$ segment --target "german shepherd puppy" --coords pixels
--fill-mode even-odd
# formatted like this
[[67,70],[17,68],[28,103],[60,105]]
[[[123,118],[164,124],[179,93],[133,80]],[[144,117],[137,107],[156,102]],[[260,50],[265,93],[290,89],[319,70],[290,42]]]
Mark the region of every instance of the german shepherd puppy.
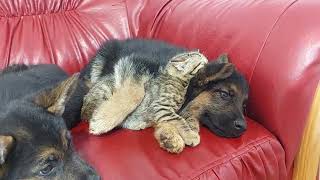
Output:
[[226,55],[222,55],[217,60],[213,61],[200,70],[197,74],[191,81],[187,91],[184,105],[180,110],[181,115],[182,114],[188,113],[197,119],[211,131],[220,136],[225,137],[238,137],[244,133],[247,127],[244,115],[246,108],[246,104],[248,99],[249,87],[247,82],[243,75],[236,70],[232,72],[230,76],[216,80],[215,76],[217,76],[216,69],[226,63],[230,63]]
[[[97,83],[104,84],[97,89],[94,88],[96,101],[112,99],[113,100],[111,108],[105,110],[106,114],[110,113],[110,109],[116,109],[118,113],[123,113],[127,114],[135,109],[144,95],[143,87],[147,79],[152,79],[159,76],[160,69],[165,68],[171,58],[177,55],[188,51],[189,50],[159,41],[153,40],[131,39],[126,40],[113,40],[106,43],[98,52],[91,62],[84,69],[81,73],[81,75],[90,87]],[[234,72],[226,62],[208,63],[191,82],[187,93],[185,107],[189,110],[180,112],[189,116],[188,112],[194,113],[197,124],[201,118],[204,124],[211,130],[223,136],[230,137],[235,137],[241,135],[246,129],[246,125],[242,110],[244,102],[247,96],[247,86],[244,78],[238,72]],[[166,134],[170,135],[163,130],[156,131],[155,135],[161,146],[171,152],[177,153],[181,151],[175,147],[175,143],[166,137]],[[232,86],[224,88],[215,85],[223,84],[223,79],[227,79],[229,76],[239,82],[239,91]],[[209,104],[200,108],[200,102],[205,103],[204,94],[212,90],[212,93],[207,101]],[[84,117],[90,118],[92,111],[97,107],[89,105]],[[130,86],[125,86],[126,79],[130,80]],[[182,141],[184,148],[183,138],[178,138],[180,143]],[[221,77],[217,78],[217,74],[226,77]],[[213,127],[210,121],[215,121]],[[232,70],[223,71],[225,68]],[[119,125],[119,123],[115,123],[112,125]],[[119,116],[117,113],[113,116]],[[220,132],[221,128],[223,133]]]
[[188,143],[189,141],[194,139],[190,136],[183,138],[187,133],[189,128],[193,131],[199,133],[200,129],[200,123],[206,126],[209,130],[218,135],[224,137],[238,137],[244,133],[247,127],[244,115],[246,104],[248,97],[248,85],[244,77],[235,69],[231,71],[227,55],[221,55],[215,60],[209,63],[199,70],[195,77],[191,79],[185,98],[185,101],[182,107],[178,112],[178,114],[185,118],[189,126],[186,130],[184,123],[179,120],[173,120],[163,123],[155,129],[155,136],[161,147],[170,152],[177,153],[181,152]]
[[83,85],[79,80],[79,73],[69,78],[61,69],[54,65],[36,65],[32,66],[20,65],[12,65],[0,72],[0,168],[0,180],[31,179],[39,179],[84,180],[88,179],[93,180],[100,179],[94,169],[78,156],[73,147],[70,133],[67,129],[75,125],[80,118],[80,113],[83,97],[86,91]]

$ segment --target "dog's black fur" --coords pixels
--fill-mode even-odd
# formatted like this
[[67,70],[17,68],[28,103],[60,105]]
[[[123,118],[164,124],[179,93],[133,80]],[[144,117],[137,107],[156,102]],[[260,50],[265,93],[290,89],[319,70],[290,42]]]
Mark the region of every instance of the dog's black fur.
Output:
[[68,79],[67,74],[55,65],[36,65],[32,66],[20,65],[12,65],[0,72],[0,168],[0,179],[69,179],[99,179],[94,169],[93,169],[77,155],[73,147],[70,133],[68,129],[75,125],[80,118],[80,111],[82,104],[82,100],[86,90],[81,82],[76,75]]
[[85,77],[86,79],[90,79],[92,67],[93,63],[98,61],[102,63],[100,66],[102,66],[102,72],[99,77],[103,77],[110,74],[114,73],[114,66],[121,58],[130,57],[130,61],[135,62],[134,66],[137,66],[133,69],[138,70],[135,75],[137,76],[145,74],[147,70],[151,75],[158,75],[159,69],[165,67],[169,59],[178,54],[187,51],[186,49],[165,43],[165,42],[153,40],[143,39],[128,39],[124,40],[111,40],[106,43],[101,47],[97,53],[96,57],[94,57],[95,61],[91,61],[81,72],[81,77]]
[[[215,73],[225,65],[221,62],[213,60],[204,67],[203,71],[199,73],[196,77],[192,79],[186,96],[186,101],[183,107],[201,93],[206,92],[211,92],[212,101],[208,106],[201,108],[203,114],[200,121],[212,131],[219,135],[226,137],[236,137],[241,135],[246,129],[246,122],[243,113],[243,107],[248,95],[248,86],[244,77],[236,70],[231,76],[219,81],[207,81],[209,82],[199,84],[199,82],[211,77],[216,75],[213,73]],[[122,58],[130,57],[130,61],[135,62],[134,69],[141,70],[134,75],[138,77],[148,71],[152,75],[157,76],[160,68],[163,68],[173,56],[189,50],[184,48],[175,46],[171,44],[157,40],[141,39],[127,39],[125,40],[112,40],[103,45],[94,58],[82,71],[80,76],[87,80],[91,78],[92,72],[95,68],[102,69],[102,73],[96,74],[97,78],[100,78],[113,73],[115,64]],[[229,88],[232,84],[236,87],[237,91]]]
[[236,70],[227,78],[216,81],[207,81],[211,76],[215,76],[214,72],[221,67],[224,63],[218,60],[210,63],[192,79],[188,88],[186,95],[186,100],[182,108],[191,103],[203,104],[196,98],[205,93],[208,100],[206,105],[200,107],[200,122],[204,125],[211,131],[220,136],[225,137],[238,137],[244,133],[247,128],[247,124],[244,115],[246,108],[246,104],[248,99],[249,87],[247,82],[243,75]]

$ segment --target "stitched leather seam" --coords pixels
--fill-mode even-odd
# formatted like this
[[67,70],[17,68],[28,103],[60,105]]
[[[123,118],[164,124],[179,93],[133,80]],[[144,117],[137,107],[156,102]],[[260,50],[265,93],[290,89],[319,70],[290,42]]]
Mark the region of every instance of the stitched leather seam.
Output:
[[161,21],[162,17],[165,15],[168,10],[169,7],[168,6],[174,1],[172,0],[168,0],[160,9],[157,14],[156,14],[151,26],[149,33],[149,36],[152,37],[153,37],[155,31],[156,32],[158,28],[159,30],[159,26],[155,27],[158,21]]
[[252,78],[256,68],[258,62],[262,53],[271,34],[278,23],[280,21],[281,17],[283,17],[289,8],[295,4],[299,0],[295,0],[289,4],[278,17],[272,26],[271,30],[268,32],[267,36],[264,41],[262,46],[259,52],[255,62],[253,66],[253,68],[250,75],[249,81],[249,85],[251,84]]
[[[213,168],[230,161],[234,159],[238,158],[252,150],[256,149],[257,151],[257,146],[261,146],[263,144],[268,143],[275,140],[272,136],[265,136],[261,138],[248,144],[239,150],[242,153],[240,153],[233,157],[225,160],[222,160],[226,157],[231,155],[230,154],[235,154],[235,152],[230,153],[222,157],[221,158],[209,163],[208,165],[203,166],[203,167],[198,169],[197,171],[203,171],[198,174],[197,172],[194,172],[186,176],[184,176],[181,178],[179,179],[194,179],[201,175],[205,173],[209,170],[213,169]],[[223,162],[216,164],[214,164],[220,161],[224,161]],[[215,171],[214,173],[216,174]]]
[[19,15],[12,15],[4,16],[0,15],[0,18],[19,18],[23,17],[36,16],[41,16],[50,15],[59,14],[63,14],[68,12],[72,12],[77,10],[77,8],[75,8],[71,9],[62,11],[54,12],[43,13],[35,14]]

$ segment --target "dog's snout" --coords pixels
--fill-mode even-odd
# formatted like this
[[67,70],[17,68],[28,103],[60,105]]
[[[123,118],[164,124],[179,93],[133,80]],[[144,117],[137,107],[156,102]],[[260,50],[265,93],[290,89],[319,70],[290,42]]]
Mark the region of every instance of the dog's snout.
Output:
[[241,119],[236,119],[238,120],[234,121],[234,126],[236,130],[241,132],[246,130],[247,128],[247,124],[245,120]]
[[101,177],[97,175],[93,175],[89,177],[88,180],[100,180],[101,178]]
[[88,178],[86,179],[91,180],[100,180],[101,178],[95,170],[96,169],[91,168],[90,169],[87,173]]
[[84,174],[79,178],[77,179],[84,180],[100,180],[101,178],[99,175],[94,172],[87,172]]

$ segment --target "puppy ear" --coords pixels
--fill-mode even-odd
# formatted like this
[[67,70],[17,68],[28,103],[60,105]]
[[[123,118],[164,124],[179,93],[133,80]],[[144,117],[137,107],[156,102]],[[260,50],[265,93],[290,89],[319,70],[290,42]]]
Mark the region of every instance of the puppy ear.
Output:
[[204,86],[211,82],[220,80],[225,79],[232,75],[235,70],[235,66],[233,64],[229,63],[218,64],[214,62],[212,63],[206,64],[205,67],[200,70],[197,75],[192,82],[197,86]]
[[79,80],[79,73],[75,74],[69,78],[63,81],[55,87],[52,89],[46,90],[35,97],[34,102],[40,106],[45,108],[50,112],[56,115],[60,116],[64,113],[65,107],[66,104],[75,90],[78,84]]
[[217,63],[221,63],[219,64],[224,63],[229,63],[229,59],[227,55],[228,54],[222,54],[214,61]]
[[6,158],[11,150],[12,150],[12,148],[14,144],[14,138],[11,136],[6,136],[0,135],[0,165],[3,165],[5,162]]

